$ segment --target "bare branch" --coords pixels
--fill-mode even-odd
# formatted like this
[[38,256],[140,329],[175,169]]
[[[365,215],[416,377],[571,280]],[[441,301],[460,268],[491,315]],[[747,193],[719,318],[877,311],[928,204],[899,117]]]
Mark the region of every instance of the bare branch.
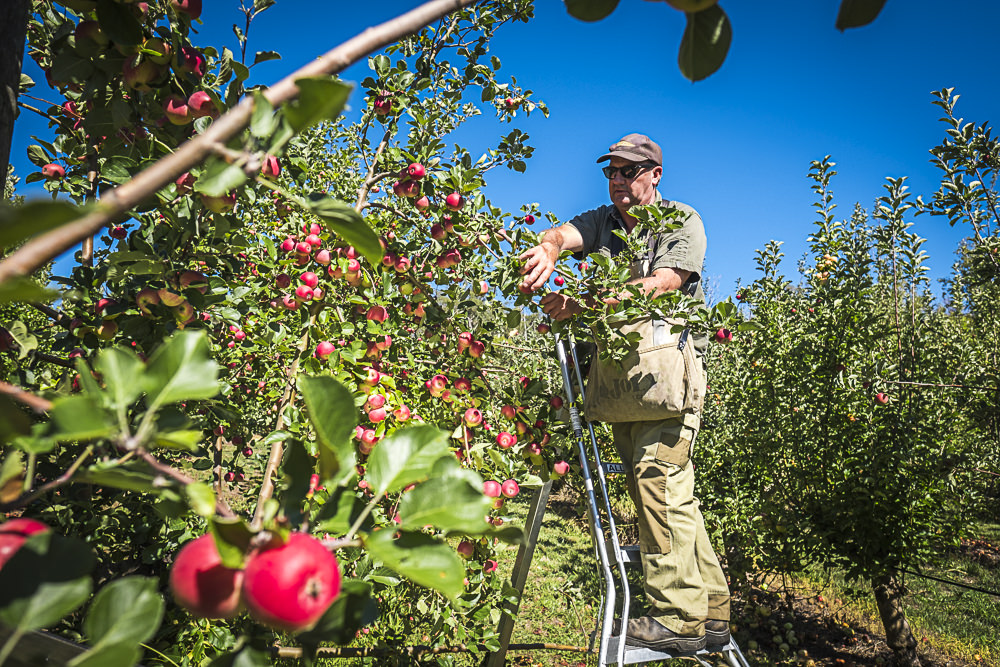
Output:
[[0,395],[4,395],[9,396],[15,400],[24,404],[31,408],[37,413],[43,413],[48,411],[52,408],[52,403],[46,399],[26,391],[19,387],[0,381]]

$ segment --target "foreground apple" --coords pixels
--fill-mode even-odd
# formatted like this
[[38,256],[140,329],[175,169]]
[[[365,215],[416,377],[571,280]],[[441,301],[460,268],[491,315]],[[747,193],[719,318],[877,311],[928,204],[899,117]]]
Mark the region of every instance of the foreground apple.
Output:
[[32,535],[50,530],[47,525],[37,520],[26,518],[16,518],[0,524],[0,570],[5,564],[20,548],[27,538]]
[[250,557],[245,569],[242,587],[243,601],[256,620],[270,627],[291,632],[300,632],[313,626],[338,596],[340,591],[340,573],[337,558],[318,540],[303,533],[292,533],[284,544],[258,552]]
[[[240,589],[243,578],[243,571],[223,566],[213,536],[206,534],[185,544],[177,554],[170,572],[169,585],[176,601],[194,615],[203,618],[228,618],[234,616],[240,609]],[[228,473],[226,478],[230,481],[236,478],[234,473]]]

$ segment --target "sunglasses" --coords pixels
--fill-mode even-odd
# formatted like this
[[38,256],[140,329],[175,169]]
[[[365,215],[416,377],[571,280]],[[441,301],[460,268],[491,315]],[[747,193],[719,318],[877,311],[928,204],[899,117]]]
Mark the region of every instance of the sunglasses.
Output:
[[614,178],[616,173],[620,172],[623,178],[628,179],[633,179],[641,170],[651,167],[657,166],[650,163],[637,163],[620,167],[608,166],[603,167],[602,171],[606,178],[610,180]]

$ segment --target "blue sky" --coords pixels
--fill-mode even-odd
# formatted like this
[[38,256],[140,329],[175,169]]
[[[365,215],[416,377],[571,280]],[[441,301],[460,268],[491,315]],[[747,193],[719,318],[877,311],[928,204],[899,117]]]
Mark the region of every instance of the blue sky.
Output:
[[[839,172],[832,183],[840,217],[848,217],[856,201],[869,210],[887,176],[908,176],[912,193],[928,196],[936,189],[938,171],[928,163],[928,150],[945,135],[929,91],[952,86],[961,96],[958,114],[979,124],[1000,108],[993,30],[1000,22],[1000,7],[995,3],[890,0],[874,24],[842,33],[833,28],[839,0],[747,2],[720,0],[733,23],[733,44],[721,71],[694,85],[682,77],[675,61],[685,21],[683,14],[661,2],[622,0],[610,18],[590,24],[570,18],[558,0],[538,0],[533,22],[505,27],[491,47],[509,73],[551,108],[548,120],[537,114],[517,124],[529,134],[536,153],[524,174],[493,170],[486,195],[508,210],[533,201],[562,220],[607,201],[607,184],[594,161],[617,138],[633,130],[649,134],[664,147],[663,195],[692,205],[702,214],[710,239],[705,271],[718,299],[734,292],[737,279],[755,279],[754,251],[773,239],[785,241],[786,272],[794,271],[815,218],[807,173],[810,161],[831,154]],[[251,27],[249,50],[278,50],[284,59],[255,67],[252,83],[270,83],[347,38],[418,4],[399,0],[371,3],[280,0]],[[915,220],[917,233],[927,238],[932,278],[946,276],[964,229],[951,229],[945,219],[921,216]],[[231,24],[242,21],[238,0],[208,0],[196,44],[236,46]],[[477,154],[510,129],[488,115],[471,123],[453,138]],[[24,111],[16,127],[11,160],[22,177],[32,169],[24,154],[32,134],[46,135],[45,123]],[[368,74],[364,63],[345,72],[344,78],[358,82]],[[45,81],[33,63],[26,59],[26,72],[37,81]]]

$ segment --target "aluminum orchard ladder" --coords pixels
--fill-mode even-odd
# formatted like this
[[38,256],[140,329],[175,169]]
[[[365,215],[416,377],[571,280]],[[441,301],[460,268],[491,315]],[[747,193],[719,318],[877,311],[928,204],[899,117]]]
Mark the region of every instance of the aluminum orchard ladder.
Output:
[[[608,475],[626,473],[625,464],[601,461],[593,424],[581,417],[579,409],[583,404],[585,396],[584,384],[577,355],[575,342],[571,337],[568,357],[563,339],[556,335],[556,352],[562,373],[571,425],[577,444],[582,477],[588,501],[588,516],[596,557],[605,582],[596,628],[591,640],[591,651],[595,637],[599,637],[597,652],[599,665],[625,665],[683,658],[690,659],[705,667],[712,667],[704,658],[712,653],[721,653],[731,667],[750,667],[735,640],[731,638],[727,644],[693,652],[669,653],[626,644],[624,640],[629,615],[630,597],[625,565],[642,565],[638,545],[621,546],[612,512],[607,483]],[[613,632],[613,619],[622,619],[617,634]],[[618,605],[616,585],[621,591],[621,603]],[[571,358],[575,377],[569,371]],[[590,453],[586,444],[589,435]]]

